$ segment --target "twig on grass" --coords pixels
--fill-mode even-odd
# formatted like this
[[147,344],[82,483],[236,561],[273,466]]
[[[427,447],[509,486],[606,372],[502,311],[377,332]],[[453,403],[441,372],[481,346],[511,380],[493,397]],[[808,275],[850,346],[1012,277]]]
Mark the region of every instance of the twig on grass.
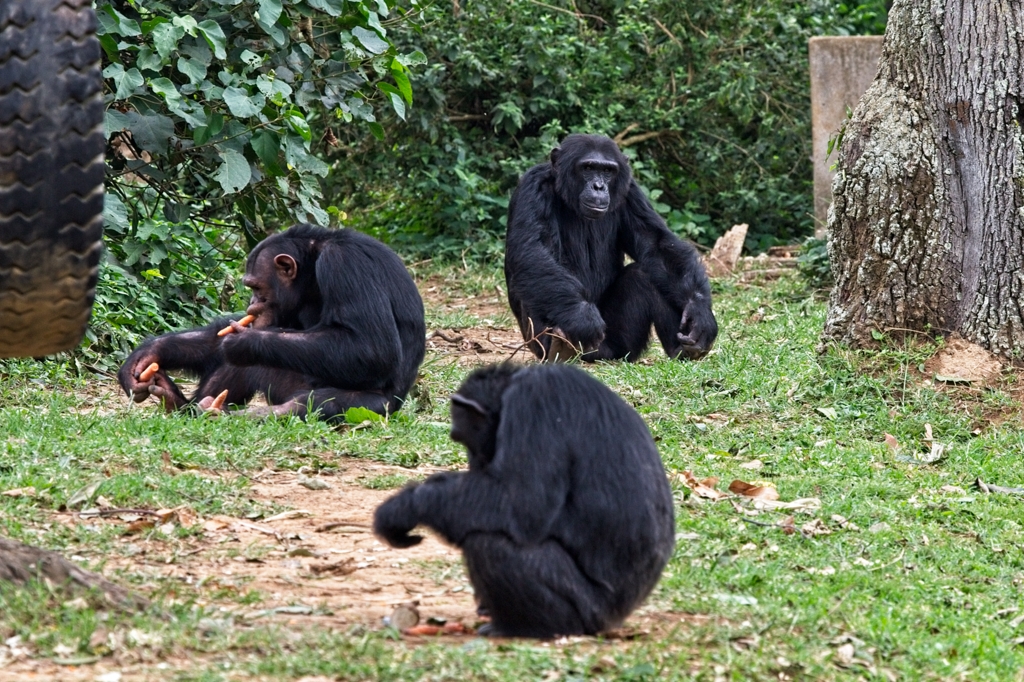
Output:
[[147,509],[129,508],[117,508],[113,509],[84,510],[72,512],[66,512],[82,517],[93,517],[97,516],[101,517],[116,516],[123,514],[147,515],[157,517],[163,516],[152,510]]
[[435,330],[426,336],[428,340],[437,337],[449,343],[457,343],[463,340],[464,336],[460,334],[457,334],[453,336],[448,335],[440,330]]

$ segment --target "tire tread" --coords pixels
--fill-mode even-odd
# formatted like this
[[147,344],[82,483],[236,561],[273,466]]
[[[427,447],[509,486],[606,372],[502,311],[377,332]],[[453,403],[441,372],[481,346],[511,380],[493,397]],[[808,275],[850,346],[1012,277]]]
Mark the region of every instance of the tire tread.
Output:
[[0,4],[0,357],[42,356],[75,347],[84,335],[94,297],[101,249],[105,135],[103,129],[104,110],[99,41],[95,36],[97,21],[89,0],[7,0]]

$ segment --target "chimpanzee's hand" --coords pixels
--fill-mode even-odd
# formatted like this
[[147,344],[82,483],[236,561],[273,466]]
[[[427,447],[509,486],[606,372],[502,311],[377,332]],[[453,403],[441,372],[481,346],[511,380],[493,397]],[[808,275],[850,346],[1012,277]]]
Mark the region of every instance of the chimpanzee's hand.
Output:
[[415,509],[414,494],[418,486],[414,484],[408,486],[378,507],[374,515],[373,531],[393,547],[400,548],[405,548],[413,546],[421,542],[423,538],[418,535],[408,535],[410,531],[418,525],[418,517]]
[[244,333],[248,327],[242,325],[239,321],[233,320],[229,320],[228,325],[232,329],[232,333]]
[[160,401],[164,409],[168,412],[172,412],[185,406],[188,402],[185,396],[172,380],[161,369],[153,376],[148,389],[149,394],[157,397]]
[[605,335],[605,323],[596,305],[583,301],[573,310],[573,314],[558,325],[561,332],[572,346],[586,352],[598,348]]
[[132,354],[119,370],[118,375],[119,383],[128,395],[137,403],[145,401],[150,395],[149,389],[154,383],[155,377],[143,382],[139,377],[142,372],[153,363],[159,363],[159,358],[154,350],[143,347]]
[[258,347],[261,343],[263,335],[269,333],[243,327],[232,320],[231,325],[235,331],[222,337],[221,346],[227,361],[232,364],[243,366],[259,364]]
[[717,322],[711,310],[710,301],[698,295],[687,303],[682,314],[678,333],[676,335],[677,346],[668,353],[673,357],[682,357],[693,360],[702,358],[710,351],[718,332]]

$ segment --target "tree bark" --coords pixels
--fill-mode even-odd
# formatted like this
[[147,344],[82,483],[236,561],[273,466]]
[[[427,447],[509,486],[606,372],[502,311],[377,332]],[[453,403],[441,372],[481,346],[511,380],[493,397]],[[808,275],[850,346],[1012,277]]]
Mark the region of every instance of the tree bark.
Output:
[[85,570],[66,560],[59,554],[0,537],[0,581],[23,584],[31,580],[40,580],[55,588],[75,590],[95,590],[107,604],[128,610],[146,608],[149,604],[148,600],[109,581],[102,576]]
[[829,219],[831,266],[836,279],[822,338],[860,347],[873,346],[873,331],[901,337],[914,331],[946,336],[955,332],[1003,357],[1019,356],[1024,349],[1024,95],[1024,4],[1016,0],[896,0],[890,13],[878,74],[852,116],[841,143]]

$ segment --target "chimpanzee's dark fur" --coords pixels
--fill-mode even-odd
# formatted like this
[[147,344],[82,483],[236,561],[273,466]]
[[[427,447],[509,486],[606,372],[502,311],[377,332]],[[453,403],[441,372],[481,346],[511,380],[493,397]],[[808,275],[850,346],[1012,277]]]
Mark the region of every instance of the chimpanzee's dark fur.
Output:
[[673,500],[658,451],[641,417],[607,387],[577,368],[563,365],[520,367],[504,363],[474,371],[452,398],[452,437],[468,448],[469,471],[434,474],[421,484],[408,486],[376,509],[374,531],[394,547],[409,547],[422,539],[408,533],[419,524],[426,525],[463,550],[469,577],[481,605],[493,618],[484,634],[549,638],[557,635],[594,634],[616,627],[652,590],[674,549]]
[[[708,353],[717,335],[717,324],[712,311],[709,281],[695,249],[672,234],[633,180],[628,162],[612,139],[602,136],[573,134],[565,138],[547,162],[531,168],[523,177],[510,202],[507,227],[505,269],[509,303],[532,350],[538,357],[550,356],[552,333],[565,337],[587,360],[627,358],[636,361],[648,346],[652,323],[668,356],[696,359]],[[624,255],[636,261],[626,266]]]
[[[177,409],[228,389],[228,404],[240,406],[262,391],[276,414],[295,414],[304,418],[310,408],[326,420],[337,417],[353,406],[362,406],[379,413],[396,412],[412,385],[425,352],[424,308],[415,284],[397,255],[377,240],[349,229],[332,230],[302,223],[262,241],[248,256],[245,284],[254,290],[249,312],[259,314],[252,328],[219,337],[216,333],[230,322],[225,318],[200,329],[166,334],[147,340],[129,357],[118,374],[123,388],[143,400],[149,391],[162,397],[169,409]],[[198,391],[188,400],[165,374],[164,370],[183,370],[199,376]],[[274,258],[283,258],[297,267],[290,280],[275,274]],[[154,382],[139,382],[138,375],[151,362],[159,363],[161,371]]]

